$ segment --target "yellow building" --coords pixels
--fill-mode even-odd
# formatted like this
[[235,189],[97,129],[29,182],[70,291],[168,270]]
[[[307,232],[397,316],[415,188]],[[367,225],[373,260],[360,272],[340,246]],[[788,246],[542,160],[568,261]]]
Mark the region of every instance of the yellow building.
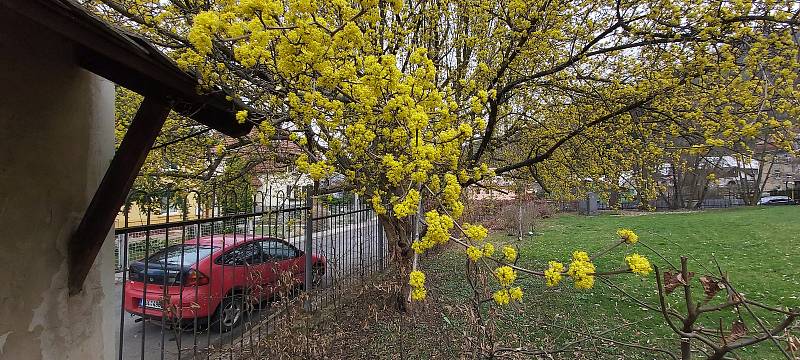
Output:
[[[115,220],[115,228],[138,226],[149,224],[159,224],[177,222],[185,220],[192,220],[200,218],[207,218],[212,216],[210,209],[204,209],[198,203],[196,195],[192,194],[185,198],[186,205],[184,215],[183,201],[177,202],[172,202],[167,206],[166,198],[162,199],[161,203],[153,205],[149,210],[149,215],[147,207],[143,207],[133,201],[127,208],[123,207],[118,214]],[[126,222],[126,212],[127,214],[127,225]]]

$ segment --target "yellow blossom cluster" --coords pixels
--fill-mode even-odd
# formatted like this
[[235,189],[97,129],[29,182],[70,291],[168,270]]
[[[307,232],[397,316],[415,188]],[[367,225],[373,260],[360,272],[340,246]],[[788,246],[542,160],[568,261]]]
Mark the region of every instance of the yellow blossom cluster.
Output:
[[372,204],[373,208],[377,214],[382,215],[386,214],[388,210],[384,207],[379,194],[375,193],[370,200]]
[[425,274],[420,271],[417,270],[413,271],[409,274],[409,285],[411,285],[411,287],[424,287],[425,279],[426,279]]
[[399,185],[405,178],[405,170],[401,162],[396,160],[392,154],[385,154],[382,159],[382,163],[386,169],[386,176],[390,184]]
[[625,261],[626,261],[630,269],[634,274],[638,274],[642,276],[648,275],[653,269],[648,259],[638,254],[635,253],[625,257]]
[[445,185],[442,195],[445,205],[449,206],[455,218],[459,218],[463,212],[465,206],[460,202],[461,186],[458,179],[455,175],[449,173],[444,175]]
[[479,248],[473,245],[471,245],[466,248],[466,253],[468,257],[471,261],[476,262],[483,256],[483,251]]
[[504,245],[502,249],[504,260],[508,262],[512,262],[513,263],[517,258],[517,252],[515,248],[507,245]]
[[235,116],[238,122],[240,123],[244,123],[248,117],[248,112],[245,110],[241,110],[237,112]]
[[520,287],[507,288],[500,289],[494,292],[492,296],[495,302],[499,305],[508,305],[512,301],[519,301],[523,298],[523,293]]
[[515,270],[509,266],[502,266],[495,269],[494,274],[501,286],[507,287],[511,285],[515,281],[517,276]]
[[410,189],[403,200],[394,204],[393,208],[393,212],[396,217],[401,218],[416,214],[419,208],[420,194],[416,189]]
[[332,174],[334,170],[333,166],[329,164],[325,161],[310,162],[307,155],[304,154],[299,156],[296,162],[299,171],[303,172],[308,173],[311,178],[316,181],[324,178]]
[[212,48],[212,41],[211,36],[219,30],[223,25],[218,13],[205,11],[198,14],[194,17],[192,27],[189,32],[187,38],[197,51],[199,55],[205,55],[211,52]]
[[500,266],[494,270],[494,275],[498,282],[502,287],[502,288],[494,292],[492,296],[496,304],[501,305],[506,305],[513,301],[521,301],[523,294],[521,287],[511,287],[511,286],[517,277],[516,271],[509,266]]
[[639,241],[638,240],[638,235],[633,231],[629,229],[623,229],[625,228],[617,230],[617,234],[620,238],[622,240],[628,244],[634,244]]
[[422,271],[415,270],[409,273],[409,284],[411,287],[411,296],[412,300],[419,301],[425,299],[427,292],[424,286],[425,284],[425,275]]
[[573,254],[572,261],[569,266],[567,273],[573,280],[576,288],[583,289],[588,289],[593,287],[594,283],[594,274],[596,269],[594,265],[591,261],[587,253],[582,251],[575,251]]
[[491,257],[494,254],[495,250],[495,246],[491,243],[488,242],[483,245],[483,256],[487,257]]
[[414,241],[412,244],[412,248],[416,253],[420,254],[429,249],[437,245],[445,244],[449,240],[450,232],[454,225],[454,220],[445,214],[439,214],[437,210],[432,210],[425,213],[426,223],[428,228],[424,236],[419,240]]
[[466,250],[466,253],[470,259],[474,262],[478,261],[482,257],[490,257],[494,254],[495,250],[495,246],[491,243],[487,242],[480,247],[472,245],[468,246]]
[[562,278],[562,274],[564,271],[564,266],[562,263],[554,261],[549,261],[549,267],[544,271],[544,275],[546,280],[547,287],[552,287],[557,286]]
[[472,241],[480,241],[487,237],[488,233],[488,229],[481,225],[475,225],[468,223],[464,223],[462,226],[464,234]]

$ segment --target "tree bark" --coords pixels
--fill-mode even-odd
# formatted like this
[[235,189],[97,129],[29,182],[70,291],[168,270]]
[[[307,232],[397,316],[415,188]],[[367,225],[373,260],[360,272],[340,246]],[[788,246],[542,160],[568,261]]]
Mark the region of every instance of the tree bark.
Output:
[[414,251],[411,249],[412,235],[412,222],[410,218],[398,219],[390,215],[379,215],[379,220],[383,226],[388,244],[388,249],[391,263],[394,268],[389,271],[394,271],[398,281],[399,287],[396,296],[396,306],[399,311],[404,312],[409,309],[409,302],[410,286],[408,283],[408,275],[411,270]]

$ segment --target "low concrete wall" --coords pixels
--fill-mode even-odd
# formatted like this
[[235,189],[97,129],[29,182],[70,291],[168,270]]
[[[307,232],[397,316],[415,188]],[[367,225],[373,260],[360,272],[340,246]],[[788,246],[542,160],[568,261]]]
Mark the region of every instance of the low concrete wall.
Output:
[[41,359],[111,359],[115,356],[117,307],[113,300],[114,263],[113,246],[110,234],[85,283],[85,289],[79,296],[69,297],[67,287],[67,242],[78,223],[114,153],[114,89],[112,84],[77,67],[72,61],[72,49],[54,33],[44,32],[37,26],[15,18],[6,11],[0,11],[0,90],[0,359],[36,360]]

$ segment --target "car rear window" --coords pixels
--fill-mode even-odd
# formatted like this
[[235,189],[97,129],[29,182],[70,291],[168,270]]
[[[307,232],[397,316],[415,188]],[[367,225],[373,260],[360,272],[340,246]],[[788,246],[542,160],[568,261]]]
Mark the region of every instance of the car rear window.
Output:
[[197,261],[209,256],[217,247],[207,245],[185,244],[180,244],[176,245],[172,245],[159,251],[148,258],[148,262],[153,262],[164,263],[166,259],[166,264],[175,265],[194,265]]

